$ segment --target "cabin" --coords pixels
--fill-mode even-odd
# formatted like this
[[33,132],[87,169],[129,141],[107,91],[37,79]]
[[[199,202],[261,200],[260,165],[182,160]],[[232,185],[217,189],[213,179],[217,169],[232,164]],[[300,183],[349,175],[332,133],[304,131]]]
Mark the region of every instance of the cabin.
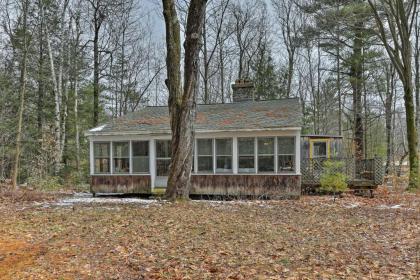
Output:
[[[302,164],[307,159],[324,159],[341,155],[341,138],[332,136],[301,135],[303,117],[299,100],[295,98],[272,100],[256,100],[252,82],[245,80],[238,80],[232,85],[234,102],[222,104],[203,104],[197,105],[196,119],[194,124],[195,140],[190,194],[197,195],[284,198],[299,197],[302,191]],[[149,106],[101,125],[86,132],[90,145],[91,193],[122,193],[151,194],[166,188],[167,179],[171,157],[169,115],[167,106]],[[313,166],[303,166],[304,171],[313,172]]]

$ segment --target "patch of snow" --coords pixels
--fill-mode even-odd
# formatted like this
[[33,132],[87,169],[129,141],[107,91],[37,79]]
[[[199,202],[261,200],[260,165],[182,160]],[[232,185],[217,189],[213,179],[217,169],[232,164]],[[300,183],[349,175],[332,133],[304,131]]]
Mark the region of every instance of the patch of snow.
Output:
[[106,126],[106,124],[104,125],[102,125],[94,128],[89,131],[91,132],[95,132],[103,130]]
[[47,208],[51,206],[72,206],[76,204],[133,204],[142,205],[147,207],[151,205],[159,205],[162,203],[155,199],[128,198],[120,197],[122,198],[114,197],[93,197],[92,194],[86,193],[74,193],[73,197],[67,198],[62,199],[56,202],[43,204],[43,208]]
[[242,205],[256,206],[264,208],[271,208],[273,207],[266,202],[268,201],[258,200],[196,200],[193,202],[207,204],[211,206],[218,207],[226,207]]
[[359,204],[357,203],[352,203],[348,205],[344,205],[345,208],[354,208],[359,207]]
[[416,209],[403,207],[405,205],[401,205],[397,204],[398,205],[380,205],[376,208],[381,209],[399,209],[411,211],[413,211]]

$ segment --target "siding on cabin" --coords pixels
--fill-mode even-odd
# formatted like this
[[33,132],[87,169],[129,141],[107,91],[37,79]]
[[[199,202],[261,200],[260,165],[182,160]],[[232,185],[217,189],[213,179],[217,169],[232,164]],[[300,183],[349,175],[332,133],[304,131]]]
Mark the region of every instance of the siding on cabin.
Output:
[[[191,186],[190,195],[215,195],[238,196],[271,197],[269,198],[296,198],[300,196],[301,190],[301,175],[278,175],[274,174],[260,175],[251,175],[247,174],[239,175],[228,174],[224,175],[203,175],[192,175],[191,180]],[[91,181],[91,192],[96,193],[128,193],[151,194],[151,181],[149,175],[126,175],[122,176],[114,175],[94,175]]]
[[288,198],[299,197],[301,193],[301,175],[279,175],[273,174],[261,175],[234,175],[230,174],[222,175],[210,175],[192,175],[191,180],[191,187],[190,194],[197,195],[221,195],[267,197],[274,198]]
[[151,175],[95,175],[91,177],[91,193],[125,193],[146,194],[151,193]]

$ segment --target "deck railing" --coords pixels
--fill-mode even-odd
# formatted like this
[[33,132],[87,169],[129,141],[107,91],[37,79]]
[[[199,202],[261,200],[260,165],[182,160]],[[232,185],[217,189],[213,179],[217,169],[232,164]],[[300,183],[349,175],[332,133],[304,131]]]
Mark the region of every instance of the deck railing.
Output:
[[323,159],[325,158],[302,159],[301,163],[302,183],[305,185],[319,185],[321,176],[324,172],[325,169],[324,164],[326,160],[343,162],[342,166],[337,168],[336,172],[344,173],[347,178],[348,184],[352,185],[356,181],[363,181],[374,186],[380,185],[383,181],[384,173],[382,158],[376,157],[371,159],[356,160],[353,158],[343,158]]

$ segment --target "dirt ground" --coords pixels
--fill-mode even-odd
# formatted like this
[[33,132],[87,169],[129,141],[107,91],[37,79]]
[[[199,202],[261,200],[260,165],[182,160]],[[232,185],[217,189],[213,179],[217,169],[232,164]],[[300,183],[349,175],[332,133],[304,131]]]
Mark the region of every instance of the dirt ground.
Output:
[[420,200],[418,194],[394,193],[384,188],[379,190],[373,199],[348,194],[334,203],[330,196],[305,196],[298,200],[272,201],[194,201],[179,203],[170,203],[152,200],[103,198],[99,200],[85,196],[70,197],[37,195],[35,199],[27,199],[31,194],[16,196],[0,194],[0,279],[420,279]]

